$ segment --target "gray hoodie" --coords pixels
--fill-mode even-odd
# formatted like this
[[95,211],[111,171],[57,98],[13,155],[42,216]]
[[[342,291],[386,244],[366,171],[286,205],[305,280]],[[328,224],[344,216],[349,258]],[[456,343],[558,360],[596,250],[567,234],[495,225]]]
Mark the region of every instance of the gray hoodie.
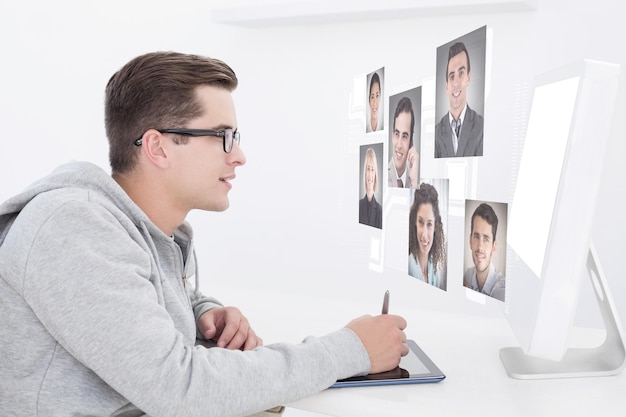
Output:
[[104,170],[91,163],[66,164],[0,206],[0,416],[23,416],[234,416],[250,414],[318,392],[339,379],[368,372],[370,366],[367,353],[355,333],[345,328],[320,338],[308,338],[301,344],[276,344],[245,352],[196,346],[196,319],[219,302],[202,294],[188,282],[195,274],[191,227],[185,223],[178,228],[173,238],[162,233]]

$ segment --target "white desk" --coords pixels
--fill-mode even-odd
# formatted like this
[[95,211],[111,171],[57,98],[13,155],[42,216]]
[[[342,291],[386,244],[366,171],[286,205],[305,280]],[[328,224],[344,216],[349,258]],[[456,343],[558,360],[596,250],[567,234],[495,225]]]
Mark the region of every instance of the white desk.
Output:
[[[414,339],[446,375],[446,379],[440,383],[428,384],[331,389],[287,405],[296,408],[341,417],[475,416],[479,417],[502,416],[551,416],[626,416],[626,373],[610,377],[544,380],[518,380],[509,378],[499,358],[500,347],[519,345],[505,318],[482,317],[469,317],[457,314],[415,310],[391,312],[403,315],[409,323],[407,337]],[[297,342],[309,335],[321,335],[340,327],[352,318],[370,312],[375,308],[336,302],[295,296],[276,304],[276,308],[254,306],[259,301],[245,300],[241,309],[249,316],[256,331],[263,337],[266,344],[280,341]],[[603,331],[592,329],[574,329],[572,337],[573,346],[592,346],[603,341]],[[241,298],[241,294],[232,293],[232,299]]]

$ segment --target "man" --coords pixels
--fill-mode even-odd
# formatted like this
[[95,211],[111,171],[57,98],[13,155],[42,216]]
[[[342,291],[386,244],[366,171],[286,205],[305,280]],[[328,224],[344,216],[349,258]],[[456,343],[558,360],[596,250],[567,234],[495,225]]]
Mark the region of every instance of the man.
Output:
[[435,126],[435,158],[479,156],[483,156],[483,117],[470,108],[467,103],[467,92],[471,79],[470,57],[465,46],[462,42],[457,42],[450,47],[448,53],[448,62],[445,75],[446,83],[446,90],[449,101],[449,110]]
[[419,154],[413,142],[413,136],[415,121],[412,103],[410,99],[405,96],[400,99],[395,110],[392,130],[391,159],[389,163],[388,174],[388,184],[390,187],[411,188],[416,188],[419,183],[418,173],[419,165]]
[[[407,352],[404,318],[391,315],[358,318],[336,332],[295,345],[278,344],[265,347],[238,308],[224,306],[194,289],[189,280],[196,276],[192,229],[184,220],[190,209],[227,210],[236,170],[247,162],[239,146],[236,115],[231,93],[237,86],[237,77],[225,63],[214,59],[170,52],[145,54],[132,60],[110,78],[106,90],[105,119],[112,175],[86,162],[65,165],[0,206],[0,335],[3,344],[0,372],[0,415],[23,416],[43,415],[138,416],[214,416],[250,414],[320,391],[342,377],[393,369]],[[216,348],[195,347],[196,339],[215,341]]]
[[492,262],[492,257],[496,251],[496,238],[498,223],[498,218],[492,207],[486,203],[481,203],[475,210],[471,219],[471,229],[469,241],[474,267],[468,268],[464,275],[464,286],[502,301],[504,301],[505,293],[505,279],[502,273],[496,269]]

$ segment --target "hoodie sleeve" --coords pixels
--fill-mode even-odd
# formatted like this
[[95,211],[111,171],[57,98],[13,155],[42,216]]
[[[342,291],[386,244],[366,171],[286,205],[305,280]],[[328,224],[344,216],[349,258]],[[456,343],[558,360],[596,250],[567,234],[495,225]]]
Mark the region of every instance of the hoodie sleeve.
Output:
[[[276,344],[245,352],[188,345],[161,301],[150,278],[153,266],[145,243],[128,218],[83,198],[70,200],[55,207],[33,207],[32,210],[46,211],[46,217],[19,238],[30,243],[28,251],[19,257],[24,266],[21,281],[23,297],[51,336],[73,357],[110,387],[148,415],[155,417],[232,416],[249,414],[321,391],[337,380],[368,371],[370,366],[367,353],[355,333],[345,328],[320,338],[308,338],[301,344]],[[207,306],[206,300],[201,302],[192,298],[192,305]],[[59,380],[58,385],[68,384],[67,380]],[[100,387],[80,387],[86,390]]]

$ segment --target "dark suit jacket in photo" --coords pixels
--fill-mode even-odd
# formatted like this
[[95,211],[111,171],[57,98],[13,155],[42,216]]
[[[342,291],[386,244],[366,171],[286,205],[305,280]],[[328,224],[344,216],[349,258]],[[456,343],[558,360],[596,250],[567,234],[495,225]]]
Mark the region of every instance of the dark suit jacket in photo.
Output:
[[371,204],[367,199],[367,195],[359,200],[359,223],[382,229],[382,205],[376,201],[375,196],[372,196]]
[[483,128],[484,126],[483,117],[473,110],[468,107],[461,126],[461,130],[457,152],[455,155],[452,140],[452,132],[449,120],[449,115],[447,111],[435,127],[435,158],[460,157],[483,156]]

